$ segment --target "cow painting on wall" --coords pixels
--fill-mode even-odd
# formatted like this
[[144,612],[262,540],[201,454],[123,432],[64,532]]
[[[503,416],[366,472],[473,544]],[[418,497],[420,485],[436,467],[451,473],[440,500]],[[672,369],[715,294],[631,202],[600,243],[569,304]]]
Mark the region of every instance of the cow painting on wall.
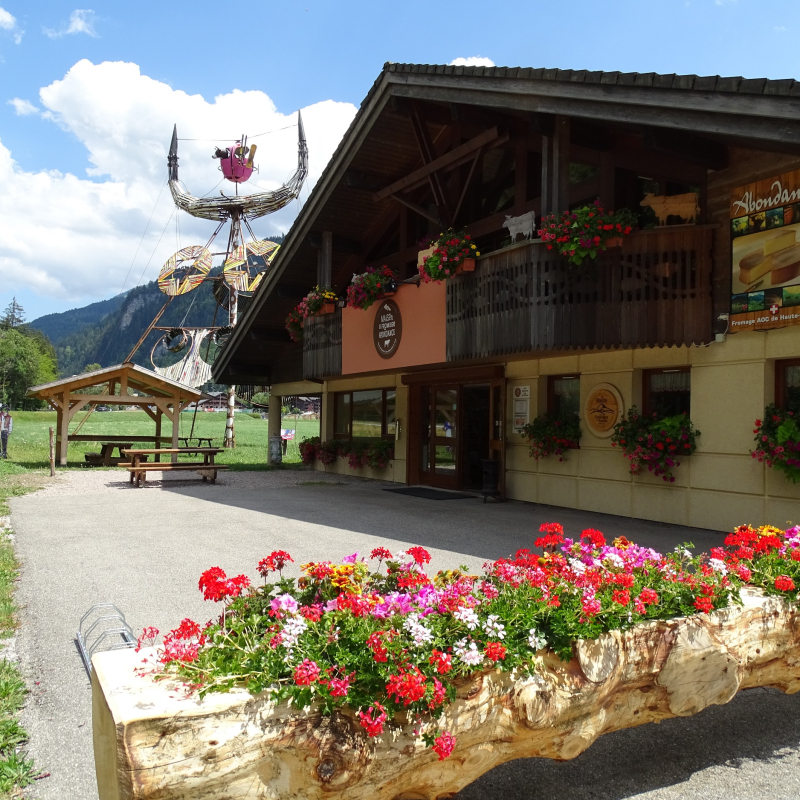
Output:
[[639,203],[643,207],[651,207],[658,220],[659,226],[665,226],[669,216],[676,216],[687,223],[695,222],[700,211],[698,196],[694,191],[688,193],[668,196],[664,195],[655,195],[651,193],[646,193],[644,199]]

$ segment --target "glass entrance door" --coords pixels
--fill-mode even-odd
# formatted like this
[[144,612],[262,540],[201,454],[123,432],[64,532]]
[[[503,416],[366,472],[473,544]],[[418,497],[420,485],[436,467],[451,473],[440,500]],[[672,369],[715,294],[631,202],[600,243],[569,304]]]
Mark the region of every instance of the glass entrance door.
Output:
[[459,386],[439,386],[423,387],[421,400],[422,404],[421,446],[420,450],[421,460],[420,468],[421,482],[434,486],[455,489],[459,486],[459,443],[460,429],[459,406]]

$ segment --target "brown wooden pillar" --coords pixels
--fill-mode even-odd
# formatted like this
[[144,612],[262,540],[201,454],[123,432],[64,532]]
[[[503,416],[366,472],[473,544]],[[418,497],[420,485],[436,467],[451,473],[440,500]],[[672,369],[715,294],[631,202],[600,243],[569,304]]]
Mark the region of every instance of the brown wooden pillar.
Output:
[[552,158],[552,186],[553,210],[558,213],[568,210],[569,206],[569,166],[570,118],[560,115],[556,115],[554,128]]
[[[155,432],[156,439],[155,444],[155,448],[157,449],[161,447],[162,422],[162,410],[159,408],[156,409]],[[154,458],[154,462],[160,462],[161,459],[160,454],[156,454]]]
[[540,198],[541,206],[540,215],[545,216],[549,214],[554,213],[552,187],[552,166],[553,136],[542,135],[541,160],[541,189]]
[[59,463],[62,467],[67,465],[68,431],[70,418],[69,413],[69,393],[65,390],[61,395],[59,401],[59,410],[57,414],[57,429],[59,437]]
[[317,285],[322,288],[327,288],[331,286],[332,282],[332,232],[328,231],[323,231],[322,236],[322,246],[317,255]]

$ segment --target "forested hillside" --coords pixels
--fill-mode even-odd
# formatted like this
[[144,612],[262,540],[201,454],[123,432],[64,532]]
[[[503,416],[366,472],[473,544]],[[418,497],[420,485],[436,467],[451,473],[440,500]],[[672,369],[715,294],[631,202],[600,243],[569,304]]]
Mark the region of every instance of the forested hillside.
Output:
[[28,323],[31,327],[41,331],[52,341],[57,341],[88,326],[102,321],[105,317],[119,309],[125,300],[126,292],[109,299],[100,301],[81,308],[72,309],[65,312],[49,314],[38,318]]

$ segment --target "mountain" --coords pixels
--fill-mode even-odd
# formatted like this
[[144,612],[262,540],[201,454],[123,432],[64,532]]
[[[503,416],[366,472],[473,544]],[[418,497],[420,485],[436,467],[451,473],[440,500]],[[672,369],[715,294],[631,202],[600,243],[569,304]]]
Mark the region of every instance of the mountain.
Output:
[[123,293],[109,299],[93,303],[82,308],[71,309],[65,312],[49,314],[38,318],[28,323],[29,326],[42,332],[53,342],[95,323],[101,322],[105,317],[119,309],[124,303],[127,293]]

